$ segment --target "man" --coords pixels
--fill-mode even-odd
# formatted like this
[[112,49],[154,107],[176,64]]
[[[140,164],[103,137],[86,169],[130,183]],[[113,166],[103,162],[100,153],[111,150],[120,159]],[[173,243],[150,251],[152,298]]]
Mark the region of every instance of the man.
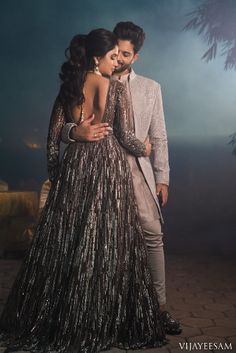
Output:
[[[131,22],[120,22],[115,27],[114,32],[117,36],[119,49],[118,64],[119,65],[114,74],[114,78],[119,79],[127,87],[127,91],[130,102],[130,109],[133,110],[133,126],[136,136],[143,142],[148,134],[152,147],[152,165],[148,157],[136,158],[130,155],[127,155],[133,179],[135,194],[141,222],[144,231],[148,254],[149,262],[154,284],[159,299],[162,321],[167,334],[180,334],[182,330],[178,321],[174,320],[166,309],[165,266],[163,246],[163,234],[161,228],[161,224],[163,221],[160,207],[167,204],[169,177],[168,148],[160,85],[154,81],[135,74],[131,66],[139,57],[138,53],[142,46],[145,38],[145,34],[141,28]],[[92,125],[93,116],[82,122],[78,127],[74,124],[66,124],[62,131],[62,140],[67,143],[77,140],[96,141],[104,137],[109,133],[109,129],[108,125],[104,123]]]

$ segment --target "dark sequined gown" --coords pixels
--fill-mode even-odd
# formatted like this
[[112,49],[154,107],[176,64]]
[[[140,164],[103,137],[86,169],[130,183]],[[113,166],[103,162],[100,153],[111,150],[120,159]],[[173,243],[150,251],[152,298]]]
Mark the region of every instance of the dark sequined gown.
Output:
[[114,346],[122,348],[159,347],[165,342],[163,330],[160,323],[158,303],[147,265],[146,249],[135,203],[131,176],[125,153],[120,143],[138,157],[144,155],[145,146],[127,129],[127,101],[123,85],[117,81],[111,81],[109,88],[103,120],[113,126],[114,133],[99,142],[88,143],[82,142],[71,143],[66,149],[60,165],[58,165],[58,150],[55,141],[59,141],[64,116],[58,100],[54,106],[49,133],[48,155],[50,176],[53,183],[47,202],[38,224],[32,244],[26,256],[3,311],[0,322],[3,342],[10,350],[19,349],[37,352],[92,353]]

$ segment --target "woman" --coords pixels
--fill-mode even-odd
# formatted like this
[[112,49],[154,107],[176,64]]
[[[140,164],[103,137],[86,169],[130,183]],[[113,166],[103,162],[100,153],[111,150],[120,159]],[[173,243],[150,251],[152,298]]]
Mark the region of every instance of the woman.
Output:
[[[114,133],[104,139],[93,143],[77,142],[68,146],[59,166],[58,159],[58,151],[49,144],[48,156],[50,177],[52,185],[46,205],[43,211],[31,246],[16,280],[1,318],[2,329],[9,334],[8,350],[19,348],[36,352],[97,352],[115,346],[126,349],[133,348],[161,346],[164,342],[164,334],[160,323],[158,303],[147,266],[146,250],[136,208],[131,177],[125,154],[119,142],[127,149],[137,156],[146,156],[150,145],[140,142],[128,129],[128,107],[123,85],[117,81],[107,79],[117,65],[118,48],[114,34],[103,29],[91,31],[87,36],[76,36],[71,42],[69,59],[62,67],[61,77],[62,81],[61,89],[53,111],[53,117],[60,115],[62,123],[65,114],[66,120],[77,123],[95,113],[96,121],[106,121],[113,127]],[[58,118],[58,125],[49,128],[49,141],[59,138],[62,124]]]

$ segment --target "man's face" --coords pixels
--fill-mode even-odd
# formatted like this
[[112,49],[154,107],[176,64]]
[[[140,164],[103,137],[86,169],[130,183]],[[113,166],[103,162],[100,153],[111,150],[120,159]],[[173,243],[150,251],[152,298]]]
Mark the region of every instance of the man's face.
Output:
[[117,59],[118,65],[114,72],[116,74],[121,74],[128,73],[131,66],[138,58],[138,54],[134,52],[134,47],[132,43],[128,40],[124,40],[118,39],[118,46],[119,50],[118,55],[118,61]]

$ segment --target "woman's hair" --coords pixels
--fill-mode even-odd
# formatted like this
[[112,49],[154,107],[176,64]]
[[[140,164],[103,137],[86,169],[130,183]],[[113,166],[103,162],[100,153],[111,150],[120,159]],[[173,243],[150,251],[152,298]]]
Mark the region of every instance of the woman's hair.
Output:
[[95,66],[94,57],[101,57],[105,56],[107,52],[113,49],[117,43],[117,40],[115,34],[102,28],[93,30],[87,35],[75,35],[71,41],[69,48],[66,49],[65,54],[68,60],[61,66],[61,71],[59,75],[62,82],[59,95],[61,101],[64,107],[72,107],[76,105],[81,105],[84,101],[83,88],[86,77],[88,71],[94,70]]
[[119,40],[128,40],[133,44],[134,48],[134,52],[137,53],[141,48],[144,42],[145,38],[145,34],[142,28],[136,25],[132,22],[128,21],[129,22],[121,22],[117,23],[113,31]]

